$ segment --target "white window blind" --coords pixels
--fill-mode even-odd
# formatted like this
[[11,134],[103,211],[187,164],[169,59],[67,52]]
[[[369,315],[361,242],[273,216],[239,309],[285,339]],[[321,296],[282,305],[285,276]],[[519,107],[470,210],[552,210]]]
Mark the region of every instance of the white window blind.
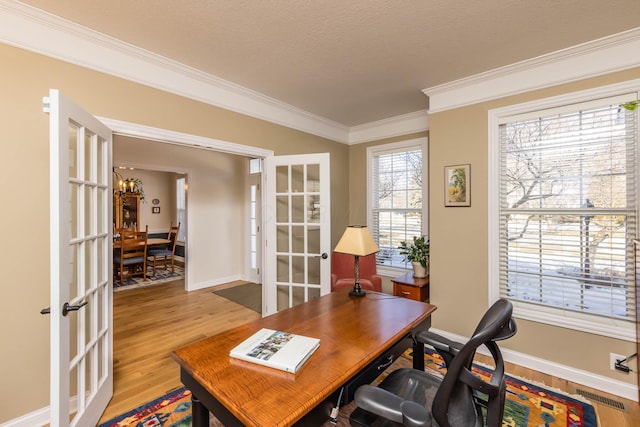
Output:
[[424,168],[423,163],[423,151],[424,144],[419,140],[410,143],[388,146],[377,147],[369,153],[369,195],[370,211],[369,228],[380,249],[376,259],[379,266],[403,268],[410,268],[399,253],[398,247],[401,241],[411,240],[413,236],[420,236],[424,234],[423,214],[425,205],[425,190],[423,183]]
[[501,118],[499,129],[500,148],[499,157],[499,294],[517,303],[533,304],[543,309],[558,309],[562,316],[610,318],[625,321],[635,319],[632,239],[636,238],[637,216],[636,188],[637,152],[637,114],[621,107],[620,103],[628,101],[627,97],[564,107],[559,110]]

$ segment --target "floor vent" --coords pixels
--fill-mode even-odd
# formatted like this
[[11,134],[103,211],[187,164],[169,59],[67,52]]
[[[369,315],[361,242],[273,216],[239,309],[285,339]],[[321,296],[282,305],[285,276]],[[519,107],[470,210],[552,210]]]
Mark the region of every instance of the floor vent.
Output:
[[577,388],[575,390],[576,394],[581,395],[588,399],[613,408],[623,411],[628,411],[624,403],[601,395],[584,390]]

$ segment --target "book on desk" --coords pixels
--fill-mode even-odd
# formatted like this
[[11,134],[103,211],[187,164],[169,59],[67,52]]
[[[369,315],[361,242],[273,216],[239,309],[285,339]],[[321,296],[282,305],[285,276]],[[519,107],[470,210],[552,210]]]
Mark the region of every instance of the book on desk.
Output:
[[230,351],[230,356],[239,359],[277,369],[292,373],[296,373],[318,348],[320,343],[320,339],[269,329],[263,328],[238,345]]

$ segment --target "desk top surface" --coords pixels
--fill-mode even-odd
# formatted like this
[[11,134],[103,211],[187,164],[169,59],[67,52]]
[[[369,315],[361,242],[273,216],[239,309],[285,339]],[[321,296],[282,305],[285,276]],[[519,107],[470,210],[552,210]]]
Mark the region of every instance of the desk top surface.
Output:
[[[368,292],[365,297],[349,297],[348,289],[344,289],[292,308],[238,327],[179,349],[172,353],[173,359],[200,384],[242,422],[250,426],[281,426],[293,424],[414,328],[427,319],[436,308],[432,305],[380,293]],[[319,338],[320,346],[297,374],[290,373],[231,358],[228,351],[261,328],[269,328]]]
[[422,287],[429,284],[429,276],[419,278],[414,276],[412,271],[411,271],[401,276],[396,277],[392,279],[392,282],[407,285],[418,287]]

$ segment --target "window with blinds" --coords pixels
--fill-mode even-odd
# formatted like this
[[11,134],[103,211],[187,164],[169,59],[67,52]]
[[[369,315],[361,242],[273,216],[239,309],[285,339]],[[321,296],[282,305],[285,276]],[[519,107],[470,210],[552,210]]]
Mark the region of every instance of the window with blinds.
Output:
[[181,224],[178,235],[178,241],[182,242],[186,242],[186,226],[187,222],[186,211],[186,178],[179,178],[175,180],[176,184],[176,216],[177,222]]
[[588,317],[626,321],[635,320],[634,303],[633,240],[637,235],[637,113],[623,108],[621,104],[635,98],[635,94],[630,96],[602,99],[558,108],[502,117],[498,120],[499,132],[499,222],[498,263],[499,295],[524,306],[557,309],[555,313],[570,318],[584,319]]
[[402,241],[412,240],[413,236],[420,236],[424,234],[424,216],[426,193],[423,183],[424,172],[423,155],[425,139],[368,148],[369,168],[369,228],[380,250],[376,257],[378,265],[395,268],[411,268],[400,254],[398,247]]

